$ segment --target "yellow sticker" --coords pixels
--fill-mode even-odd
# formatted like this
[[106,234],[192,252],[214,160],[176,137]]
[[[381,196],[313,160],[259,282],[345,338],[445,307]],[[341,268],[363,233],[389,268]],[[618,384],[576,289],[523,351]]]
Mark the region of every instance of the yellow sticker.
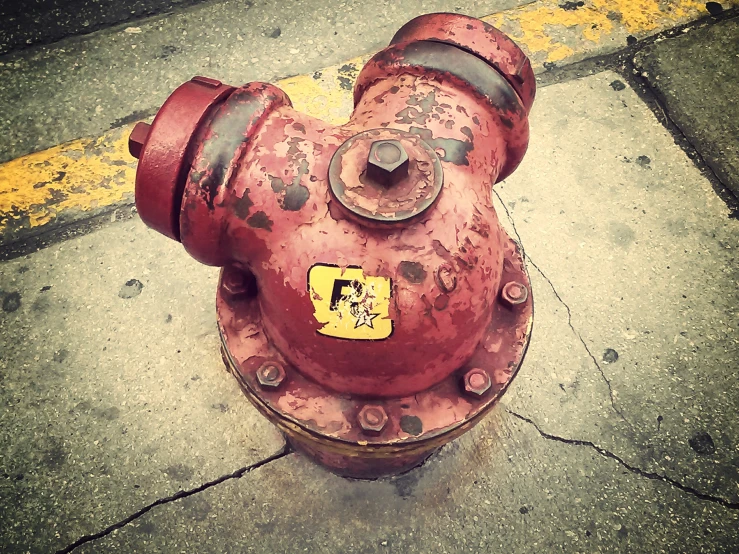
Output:
[[334,265],[316,264],[308,271],[308,291],[315,309],[314,316],[318,322],[325,325],[317,332],[327,336],[353,340],[380,340],[388,338],[393,332],[393,322],[389,317],[389,310],[392,287],[391,278],[366,276],[361,268],[353,266],[343,269]]

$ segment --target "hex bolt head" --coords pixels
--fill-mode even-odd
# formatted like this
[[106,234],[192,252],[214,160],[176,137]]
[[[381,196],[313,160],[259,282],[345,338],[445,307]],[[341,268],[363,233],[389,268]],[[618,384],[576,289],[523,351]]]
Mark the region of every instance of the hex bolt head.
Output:
[[514,281],[510,281],[503,286],[501,290],[500,297],[501,302],[509,308],[513,308],[526,302],[529,293],[527,287],[522,283]]
[[471,396],[479,398],[486,394],[490,389],[492,385],[492,380],[489,374],[484,369],[478,368],[474,368],[465,373],[463,380],[463,386],[464,392]]
[[372,143],[368,157],[366,174],[369,179],[386,187],[392,187],[408,176],[409,157],[399,140],[380,140]]
[[368,405],[363,406],[358,415],[358,421],[361,428],[364,433],[370,435],[376,435],[380,433],[385,426],[388,420],[388,417],[383,407],[378,405]]
[[256,281],[254,276],[249,271],[245,271],[235,266],[228,266],[223,269],[223,273],[221,281],[223,291],[231,298],[243,296],[253,296],[256,292]]
[[267,362],[262,364],[257,371],[257,380],[262,388],[271,389],[276,389],[281,385],[285,378],[286,374],[283,366],[277,362]]
[[144,122],[138,122],[130,134],[128,143],[129,149],[129,153],[135,158],[139,160],[144,147],[150,131],[151,125]]

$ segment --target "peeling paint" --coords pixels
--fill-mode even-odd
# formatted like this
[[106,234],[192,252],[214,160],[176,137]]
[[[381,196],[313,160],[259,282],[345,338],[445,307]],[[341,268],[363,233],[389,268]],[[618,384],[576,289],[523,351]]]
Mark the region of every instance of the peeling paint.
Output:
[[[12,231],[42,227],[69,213],[69,217],[85,217],[101,209],[133,200],[136,162],[127,151],[127,138],[134,126],[127,125],[92,139],[80,139],[0,164],[0,234],[7,236]],[[615,51],[626,46],[628,37],[641,38],[707,15],[705,4],[689,0],[585,0],[581,3],[544,0],[482,18],[511,36],[530,58],[535,69],[541,70],[545,63],[565,64],[591,56]],[[353,108],[351,88],[359,68],[365,64],[370,56],[361,56],[311,74],[284,79],[276,84],[287,93],[296,109],[332,124],[344,123]],[[727,8],[739,6],[739,0],[730,0],[723,5]],[[447,128],[451,129],[455,123],[447,122]]]

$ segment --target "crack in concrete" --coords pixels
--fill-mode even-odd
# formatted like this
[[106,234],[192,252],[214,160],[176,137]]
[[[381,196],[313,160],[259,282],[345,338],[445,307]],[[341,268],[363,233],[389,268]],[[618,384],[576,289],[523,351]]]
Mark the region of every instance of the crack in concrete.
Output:
[[729,509],[735,510],[739,510],[739,502],[731,502],[723,498],[701,492],[694,488],[683,484],[669,477],[654,472],[646,471],[630,464],[615,454],[601,447],[590,441],[577,439],[570,439],[547,433],[540,428],[533,420],[510,410],[506,408],[506,412],[518,419],[532,425],[543,438],[564,444],[589,447],[597,452],[602,456],[613,460],[629,471],[639,476],[652,480],[662,481],[683,492],[699,499],[717,504]]
[[189,490],[181,490],[170,496],[158,499],[123,519],[94,534],[84,535],[71,544],[64,548],[56,551],[56,554],[67,554],[85,544],[102,538],[136,520],[157,506],[163,505],[194,495],[229,480],[238,479],[251,472],[286,456],[293,451],[287,442],[281,451],[262,460],[248,466],[243,467],[231,473],[227,474]]
[[615,413],[626,423],[631,427],[631,424],[617,405],[615,399],[614,392],[610,381],[580,333],[574,326],[572,322],[572,313],[570,308],[561,297],[552,282],[548,277],[524,250],[522,244],[521,238],[511,213],[499,193],[493,188],[493,193],[497,196],[511,224],[516,237],[523,253],[524,257],[537,271],[549,285],[556,298],[565,309],[567,313],[568,325],[573,333],[579,340],[585,350],[600,374],[608,389],[611,406]]

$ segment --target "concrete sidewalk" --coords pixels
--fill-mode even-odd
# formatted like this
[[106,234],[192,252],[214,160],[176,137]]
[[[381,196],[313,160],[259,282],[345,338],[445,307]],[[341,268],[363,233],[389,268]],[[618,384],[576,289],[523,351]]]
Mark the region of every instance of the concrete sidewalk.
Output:
[[624,73],[591,69],[594,74],[541,88],[534,106],[530,149],[520,169],[496,188],[498,215],[525,247],[536,307],[533,338],[521,371],[500,406],[476,428],[406,475],[370,483],[337,478],[286,449],[282,437],[251,407],[221,363],[213,305],[217,270],[197,264],[175,243],[144,227],[137,219],[110,222],[94,232],[0,263],[0,552],[398,552],[736,552],[739,547],[739,389],[735,386],[739,369],[739,221],[715,190],[720,184],[708,168],[700,169],[637,93]]

